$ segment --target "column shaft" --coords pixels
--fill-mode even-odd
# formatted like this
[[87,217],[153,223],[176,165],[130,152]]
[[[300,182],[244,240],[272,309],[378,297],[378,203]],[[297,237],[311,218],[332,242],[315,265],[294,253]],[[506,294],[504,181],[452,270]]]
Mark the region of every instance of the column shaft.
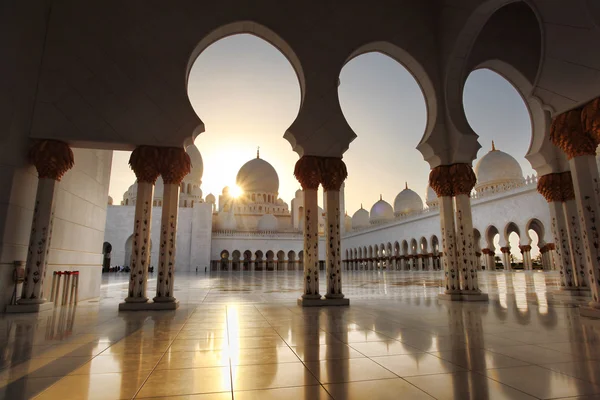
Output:
[[556,252],[547,251],[548,257],[547,261],[550,268],[550,257],[555,256],[555,264],[560,269],[561,287],[567,289],[575,288],[573,276],[572,260],[570,250],[568,231],[565,215],[563,208],[563,203],[558,201],[553,201],[548,203],[550,211],[552,232],[556,248]]
[[456,211],[456,226],[457,234],[456,238],[457,248],[457,262],[460,273],[460,277],[462,290],[475,291],[479,291],[478,284],[477,268],[475,262],[475,246],[473,225],[470,198],[468,194],[460,194],[455,197]]
[[459,275],[457,263],[457,257],[453,200],[451,196],[439,197],[440,218],[442,242],[441,244],[444,255],[443,261],[445,274],[445,284],[447,292],[459,292],[460,288]]
[[179,184],[171,183],[165,183],[164,185],[160,240],[159,265],[157,277],[157,285],[155,302],[172,302],[176,300],[173,295],[176,253],[176,243],[179,201]]
[[317,189],[307,189],[303,189],[304,197],[304,205],[305,209],[304,214],[304,291],[303,298],[320,298],[319,289],[319,267],[318,248],[319,244],[318,227],[318,196]]
[[594,155],[584,155],[572,158],[569,161],[576,199],[581,230],[581,234],[586,263],[586,268],[588,272],[588,280],[592,293],[592,301],[589,306],[600,310],[600,224],[598,223],[600,216],[600,180],[597,164]]
[[343,298],[344,296],[342,292],[341,267],[340,268],[341,258],[340,209],[340,192],[336,190],[326,190],[325,195],[326,207],[327,211],[326,216],[326,263],[327,285],[327,291],[326,298]]
[[26,271],[25,280],[22,287],[22,294],[18,304],[40,304],[45,302],[43,290],[43,285],[47,268],[50,250],[54,218],[55,200],[58,184],[57,180],[50,178],[40,178],[38,181],[36,197],[26,264]]
[[578,216],[577,205],[576,200],[568,200],[563,203],[563,208],[565,213],[567,230],[568,232],[573,271],[576,286],[581,289],[585,289],[589,288],[588,277],[586,273],[586,265],[584,248],[582,241],[580,224]]
[[148,266],[150,255],[152,204],[154,189],[154,184],[149,182],[138,182],[137,189],[132,246],[130,265],[131,271],[128,292],[128,296],[125,300],[125,302],[139,303],[148,301],[146,294]]

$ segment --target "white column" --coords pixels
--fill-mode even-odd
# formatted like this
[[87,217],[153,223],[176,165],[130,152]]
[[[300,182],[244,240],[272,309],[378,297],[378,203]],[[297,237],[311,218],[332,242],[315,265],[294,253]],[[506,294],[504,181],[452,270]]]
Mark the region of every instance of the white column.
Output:
[[318,216],[319,212],[318,205],[318,196],[317,189],[308,189],[303,189],[304,197],[304,282],[304,291],[303,298],[313,299],[317,299],[321,298],[319,291],[319,255],[318,248],[319,244],[318,227]]
[[551,263],[549,263],[551,255],[555,257],[555,265],[560,269],[561,288],[566,289],[576,289],[573,277],[572,259],[571,257],[568,231],[562,202],[558,201],[552,201],[548,203],[550,212],[551,222],[551,227],[556,251],[547,250],[547,263],[550,270]]
[[457,262],[460,273],[461,286],[463,290],[472,291],[479,291],[478,284],[477,268],[475,265],[475,246],[473,225],[470,198],[469,194],[460,194],[455,197],[456,211],[456,224]]
[[157,282],[156,297],[152,300],[163,303],[175,302],[175,298],[173,295],[175,270],[176,244],[179,198],[179,183],[164,183],[161,225],[159,259],[159,265],[157,277]]
[[460,293],[459,271],[458,270],[455,231],[454,208],[452,196],[444,196],[439,198],[440,219],[442,243],[442,250],[444,254],[443,260],[445,275],[445,284],[447,293]]
[[586,262],[586,268],[588,272],[588,280],[592,293],[592,300],[589,306],[595,309],[600,309],[600,225],[599,221],[600,217],[600,180],[597,164],[594,155],[583,155],[585,156],[574,157],[569,161],[576,199],[580,223],[583,246]]
[[126,303],[140,303],[149,301],[146,294],[148,266],[150,255],[151,222],[152,212],[152,204],[154,189],[154,184],[150,182],[140,182],[138,179],[133,232],[132,248],[130,264],[131,271],[127,298],[125,300]]
[[46,302],[43,291],[43,285],[46,273],[51,244],[55,205],[55,198],[58,186],[58,181],[51,178],[40,178],[38,181],[30,238],[26,263],[25,276],[25,280],[23,284],[21,298],[17,303],[21,305],[28,304],[41,304]]
[[326,265],[327,289],[326,298],[343,298],[344,294],[342,293],[341,249],[340,218],[340,191],[331,189],[324,192],[325,200],[327,209],[326,218]]
[[580,223],[578,216],[577,204],[575,199],[564,201],[563,208],[565,213],[567,230],[568,232],[573,269],[576,284],[579,289],[585,289],[589,290],[589,280],[586,270],[586,263],[585,258],[584,245],[582,241]]
[[512,269],[510,259],[510,247],[508,246],[503,246],[502,248],[501,246],[502,258],[503,266],[505,271],[511,271]]
[[491,253],[487,254],[487,261],[488,267],[487,265],[488,270],[495,271],[496,269],[495,251],[490,250],[490,252]]

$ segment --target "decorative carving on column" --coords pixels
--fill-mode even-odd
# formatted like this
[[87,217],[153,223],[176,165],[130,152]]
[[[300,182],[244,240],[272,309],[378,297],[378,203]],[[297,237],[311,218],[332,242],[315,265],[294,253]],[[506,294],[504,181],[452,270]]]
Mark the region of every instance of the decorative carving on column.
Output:
[[502,253],[510,253],[510,247],[506,246],[508,247],[501,247],[500,249]]
[[582,126],[587,135],[593,137],[596,143],[600,143],[600,98],[596,98],[596,99],[587,104],[582,110],[581,114]]
[[453,185],[450,173],[450,166],[444,165],[432,169],[429,176],[429,184],[436,193],[439,199],[440,209],[441,239],[442,250],[445,255],[442,260],[445,277],[446,292],[458,292],[460,289],[459,274],[457,269],[455,229],[452,197],[454,193]]
[[529,245],[523,245],[519,246],[519,248],[522,254],[523,254],[531,250],[531,246]]
[[326,241],[326,257],[327,291],[326,298],[343,298],[341,276],[340,258],[341,246],[340,215],[340,188],[347,176],[347,171],[345,163],[340,158],[326,157],[320,160],[320,171],[321,181],[325,193],[327,210],[326,217],[327,234]]
[[155,302],[175,302],[173,294],[175,265],[176,255],[176,242],[179,200],[179,187],[185,176],[191,172],[191,164],[190,157],[183,148],[178,148],[168,147],[159,149],[160,155],[159,171],[162,177],[164,182],[160,240],[159,264],[157,280],[157,288]]
[[573,183],[570,170],[564,172],[547,174],[538,178],[537,189],[540,194],[549,202],[563,202],[575,199]]
[[28,161],[35,166],[38,173],[38,183],[32,221],[26,266],[25,278],[22,289],[22,294],[18,304],[41,304],[45,302],[43,291],[43,284],[46,274],[51,243],[53,226],[57,184],[68,170],[74,166],[74,155],[69,145],[63,142],[54,140],[36,140],[31,147],[28,154]]
[[139,146],[131,154],[129,164],[136,175],[138,187],[137,198],[135,208],[135,215],[131,259],[130,263],[131,271],[128,293],[127,302],[138,303],[147,301],[146,292],[148,267],[150,251],[151,220],[154,185],[159,175],[160,153],[158,147],[146,146]]
[[552,123],[550,131],[551,142],[564,151],[569,159],[585,155],[595,155],[599,140],[596,129],[593,135],[583,129],[584,125],[581,119],[585,119],[585,126],[589,126],[592,130],[598,123],[595,117],[597,115],[591,106],[588,110],[586,106],[586,112],[582,113],[583,109],[579,108],[566,112],[555,117]]
[[297,161],[294,171],[294,175],[300,183],[304,192],[305,221],[304,222],[304,291],[303,298],[312,298],[316,299],[320,298],[319,291],[319,284],[318,233],[318,215],[317,192],[321,179],[320,175],[321,171],[319,157],[313,156],[303,156]]

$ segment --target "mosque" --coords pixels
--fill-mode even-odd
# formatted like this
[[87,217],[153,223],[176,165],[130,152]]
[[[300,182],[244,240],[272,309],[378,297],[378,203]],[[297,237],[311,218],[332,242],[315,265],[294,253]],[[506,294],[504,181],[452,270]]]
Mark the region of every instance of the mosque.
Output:
[[[201,187],[204,168],[201,154],[194,144],[186,148],[191,162],[191,172],[184,177],[180,185],[178,230],[177,235],[177,270],[192,271],[197,267],[202,270],[206,267],[212,270],[302,270],[303,252],[303,204],[302,191],[298,190],[290,206],[278,196],[279,186],[279,176],[271,164],[260,157],[260,153],[241,167],[236,178],[236,184],[241,190],[240,196],[234,196],[229,187],[225,186],[218,198],[211,193],[204,197]],[[120,205],[113,205],[113,200],[109,198],[105,235],[105,248],[112,250],[104,257],[111,260],[106,264],[126,266],[130,264],[133,235],[132,229],[135,211],[137,183],[133,183],[124,194]],[[159,256],[159,249],[153,243],[159,243],[160,219],[154,218],[152,222],[152,228],[150,266],[154,265]],[[162,208],[164,184],[160,176],[156,183],[152,204],[154,208]],[[322,241],[324,229],[324,210],[319,208],[319,233]],[[322,246],[319,259],[324,260],[324,247]],[[161,210],[156,210],[155,215],[159,215]],[[343,195],[340,208],[343,209]]]
[[[301,270],[303,259],[303,204],[302,191],[298,190],[289,205],[278,196],[279,176],[271,164],[258,154],[240,168],[235,183],[243,192],[236,197],[226,185],[217,199],[212,193],[202,197],[203,160],[196,145],[186,148],[192,164],[191,172],[180,183],[179,216],[177,235],[177,270],[190,271],[206,267],[213,271],[246,271]],[[492,144],[492,148],[473,168],[478,179],[471,196],[474,230],[476,264],[481,269],[503,268],[510,271],[515,265],[508,237],[514,232],[519,238],[518,251],[523,269],[555,270],[554,240],[549,236],[550,214],[544,199],[537,191],[537,176],[524,177],[518,161]],[[391,204],[381,198],[367,210],[362,207],[350,217],[346,212],[341,217],[343,260],[345,269],[441,270],[439,200],[432,188],[428,187],[425,201],[406,184]],[[120,205],[113,205],[110,197],[105,232],[105,244],[110,244],[110,265],[129,265],[131,254],[137,186],[134,182],[124,194]],[[158,247],[151,244],[159,242],[160,219],[152,219],[150,267],[159,258]],[[164,183],[159,176],[155,187],[152,207],[162,208]],[[531,254],[534,237],[541,257],[540,263],[534,266]],[[319,207],[319,237],[323,242],[325,211]],[[320,245],[320,268],[324,269],[324,246]],[[340,210],[345,210],[343,193],[340,197]]]

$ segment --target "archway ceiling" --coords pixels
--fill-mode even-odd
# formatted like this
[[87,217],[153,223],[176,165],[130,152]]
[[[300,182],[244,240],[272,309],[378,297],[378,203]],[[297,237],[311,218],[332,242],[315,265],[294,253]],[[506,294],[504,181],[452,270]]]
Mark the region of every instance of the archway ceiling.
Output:
[[[261,1],[202,2],[187,0],[174,2],[79,0],[52,2],[30,137],[61,139],[77,146],[131,150],[137,145],[184,146],[205,129],[187,97],[186,78],[190,57],[201,40],[220,27],[239,21],[253,21],[276,33],[294,53],[302,68],[304,86],[303,101],[298,117],[284,135],[299,154],[341,156],[355,136],[342,114],[337,97],[338,75],[345,61],[358,48],[372,42],[388,42],[410,54],[412,60],[401,60],[411,71],[411,63],[416,63],[426,74],[435,92],[439,117],[429,127],[419,147],[431,166],[458,161],[456,146],[474,146],[461,137],[465,134],[459,123],[448,118],[445,93],[464,82],[442,78],[451,76],[455,58],[464,58],[480,28],[499,6],[511,0],[456,0],[447,5],[444,1],[381,0],[341,3],[312,0],[303,2]],[[589,51],[600,37],[599,30],[585,0],[574,0],[578,5],[565,12],[565,2],[530,0],[543,24],[545,51],[542,69],[533,91],[555,112],[565,111],[600,94],[600,52]]]

